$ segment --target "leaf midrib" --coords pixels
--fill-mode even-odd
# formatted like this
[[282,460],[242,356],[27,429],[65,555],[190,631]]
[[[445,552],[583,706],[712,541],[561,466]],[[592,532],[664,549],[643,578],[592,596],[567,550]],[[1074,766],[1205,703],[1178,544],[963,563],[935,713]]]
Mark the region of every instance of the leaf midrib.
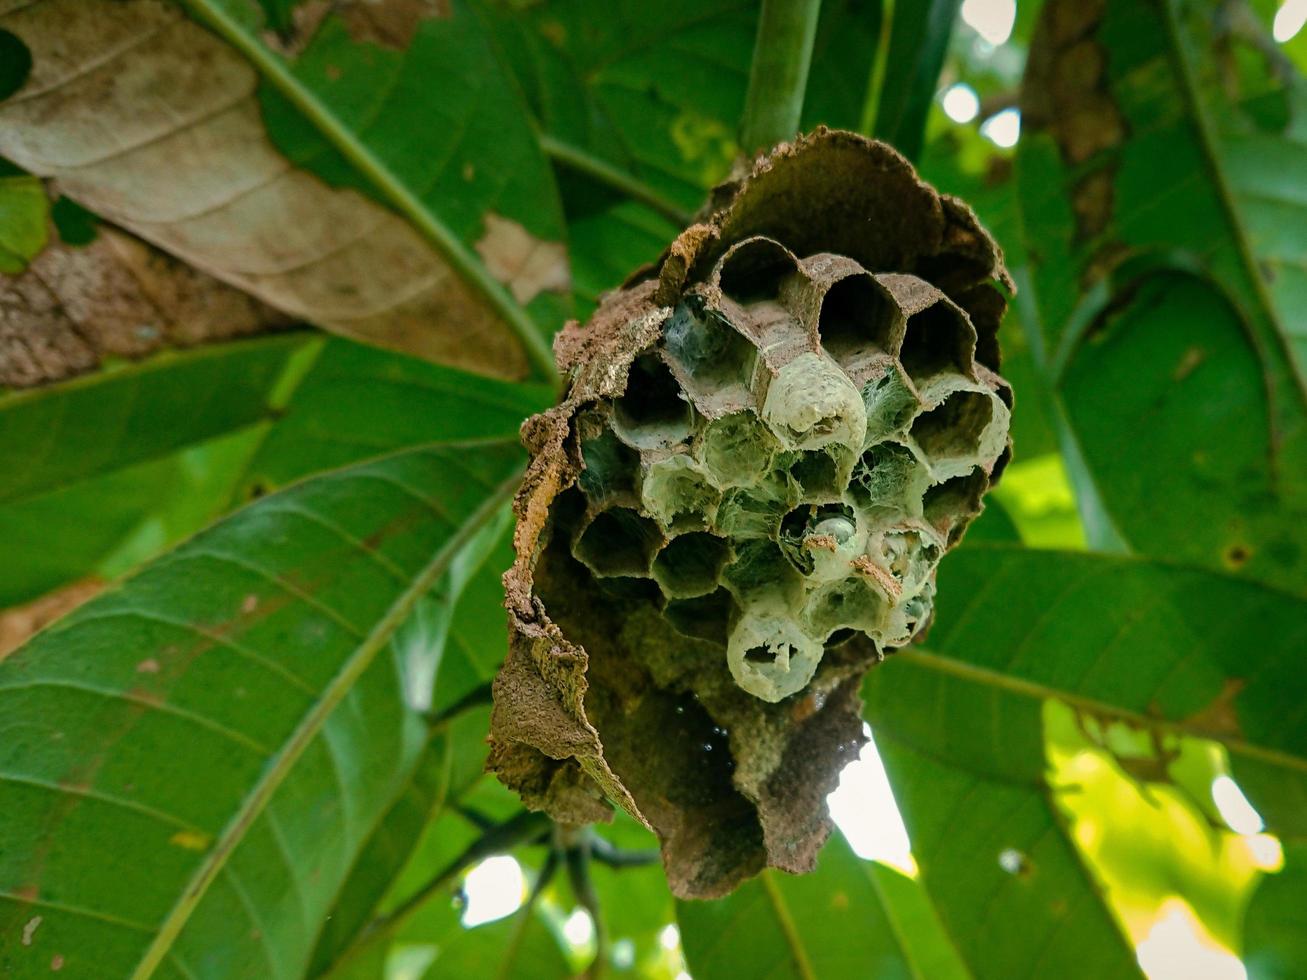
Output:
[[511,496],[521,477],[515,471],[460,525],[351,654],[241,804],[160,925],[153,940],[130,977],[134,980],[147,980],[163,962],[208,889],[302,755],[322,729],[330,715],[385,646],[417,602],[446,571],[465,545]]
[[518,341],[536,373],[546,380],[556,380],[556,371],[548,342],[525,310],[489,272],[460,240],[380,157],[369,148],[312,90],[298,81],[286,65],[214,0],[182,0],[182,5],[249,60],[256,70],[301,112],[310,123],[420,231],[465,282],[485,298]]
[[1164,719],[1134,711],[1038,682],[1024,679],[925,650],[902,650],[893,655],[892,661],[900,661],[1039,701],[1056,700],[1095,715],[1125,722],[1135,727],[1214,741],[1222,745],[1231,753],[1307,774],[1307,758],[1258,745],[1241,738],[1236,738],[1195,728],[1183,722]]

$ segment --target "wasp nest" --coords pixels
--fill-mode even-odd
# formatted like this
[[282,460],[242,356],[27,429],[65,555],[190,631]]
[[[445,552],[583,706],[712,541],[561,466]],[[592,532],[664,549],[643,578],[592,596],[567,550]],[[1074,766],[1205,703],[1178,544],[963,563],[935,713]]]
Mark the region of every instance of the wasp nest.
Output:
[[671,888],[684,897],[720,895],[766,865],[808,871],[830,828],[824,799],[863,740],[858,687],[867,668],[919,635],[931,619],[936,563],[961,536],[1007,457],[1010,390],[998,375],[996,329],[1005,304],[993,281],[1008,284],[998,249],[964,205],[927,187],[892,149],[860,137],[823,130],[758,161],[750,175],[718,189],[710,216],[681,235],[658,264],[606,299],[587,327],[568,325],[555,350],[571,385],[563,402],[523,427],[532,462],[517,501],[516,563],[506,577],[512,645],[496,686],[490,766],[528,802],[569,823],[606,818],[608,801],[622,806],[660,835]]

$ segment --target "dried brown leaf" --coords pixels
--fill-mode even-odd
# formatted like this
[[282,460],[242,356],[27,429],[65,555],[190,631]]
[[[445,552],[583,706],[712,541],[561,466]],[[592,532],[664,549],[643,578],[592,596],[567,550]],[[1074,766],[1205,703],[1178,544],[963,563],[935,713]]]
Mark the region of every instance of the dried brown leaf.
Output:
[[519,342],[489,305],[400,217],[354,190],[333,188],[287,161],[269,142],[256,96],[257,74],[238,54],[185,16],[175,4],[144,0],[40,0],[0,4],[0,26],[21,38],[33,52],[33,70],[24,88],[0,106],[0,153],[31,172],[55,179],[62,193],[201,270],[250,293],[286,313],[347,335],[444,363],[499,376],[522,377],[528,362]]
[[74,582],[24,605],[0,611],[0,660],[18,648],[38,631],[92,598],[104,589],[105,582],[95,578],[89,578]]

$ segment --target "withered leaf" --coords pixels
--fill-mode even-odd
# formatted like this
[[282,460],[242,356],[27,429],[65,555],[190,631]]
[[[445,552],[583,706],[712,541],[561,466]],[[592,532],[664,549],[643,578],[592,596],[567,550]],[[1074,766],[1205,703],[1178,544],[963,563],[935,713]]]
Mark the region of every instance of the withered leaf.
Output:
[[529,364],[521,342],[482,292],[471,287],[431,245],[397,215],[355,190],[329,187],[317,177],[291,164],[269,141],[256,92],[259,76],[239,54],[183,14],[177,5],[148,0],[44,0],[0,7],[0,26],[20,38],[33,53],[33,69],[25,87],[0,105],[0,152],[34,174],[56,179],[58,190],[106,218],[213,276],[247,291],[280,310],[336,332],[448,364],[499,376],[523,377]]

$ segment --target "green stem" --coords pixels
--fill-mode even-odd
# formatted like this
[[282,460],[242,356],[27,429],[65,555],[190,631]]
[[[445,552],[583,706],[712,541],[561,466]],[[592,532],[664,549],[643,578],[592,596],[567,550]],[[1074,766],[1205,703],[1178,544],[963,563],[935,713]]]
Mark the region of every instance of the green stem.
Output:
[[649,206],[679,226],[688,226],[693,219],[692,215],[643,182],[607,162],[572,145],[542,133],[538,139],[542,150],[557,162],[606,184],[631,198]]
[[795,136],[799,127],[821,0],[763,0],[744,115],[741,126],[741,148],[748,155]]
[[549,344],[527,312],[448,227],[441,223],[409,186],[338,117],[335,112],[295,77],[283,61],[263,45],[254,34],[246,30],[217,0],[183,0],[183,5],[253,63],[254,67],[312,123],[316,129],[412,223],[430,242],[460,277],[486,298],[520,342],[531,365],[543,379],[557,383],[557,376]]

